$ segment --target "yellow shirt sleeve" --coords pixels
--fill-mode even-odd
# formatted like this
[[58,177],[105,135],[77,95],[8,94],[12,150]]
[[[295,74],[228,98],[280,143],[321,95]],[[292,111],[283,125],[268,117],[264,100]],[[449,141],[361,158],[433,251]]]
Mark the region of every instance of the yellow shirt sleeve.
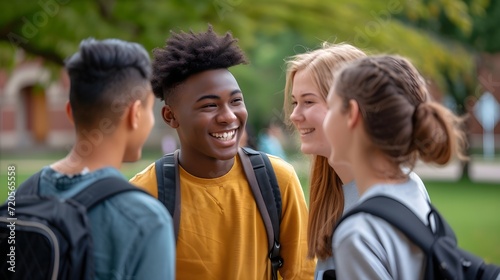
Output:
[[151,164],[142,171],[138,173],[129,180],[129,182],[146,191],[156,198],[158,198],[158,187],[156,177],[156,173],[155,164],[154,162]]

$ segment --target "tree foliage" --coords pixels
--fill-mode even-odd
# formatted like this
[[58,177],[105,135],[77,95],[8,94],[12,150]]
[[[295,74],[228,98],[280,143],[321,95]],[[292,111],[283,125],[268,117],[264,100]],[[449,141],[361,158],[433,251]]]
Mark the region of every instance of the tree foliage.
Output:
[[413,2],[413,9],[408,9],[403,20],[449,44],[457,44],[463,46],[474,60],[468,71],[464,69],[456,69],[446,64],[442,65],[438,68],[444,81],[443,90],[453,98],[457,104],[458,113],[465,113],[468,97],[480,93],[476,90],[478,87],[477,74],[473,71],[480,66],[475,64],[482,63],[480,57],[482,53],[495,53],[500,51],[500,31],[498,27],[500,23],[500,2],[491,0],[440,0],[430,1],[421,0]]
[[464,81],[473,80],[473,57],[470,50],[457,40],[446,40],[422,27],[439,23],[445,31],[445,24],[434,19],[443,16],[461,32],[451,36],[476,36],[476,44],[483,44],[481,36],[475,35],[476,30],[490,30],[494,27],[486,22],[479,24],[481,17],[493,13],[487,7],[487,0],[467,0],[465,5],[460,0],[412,1],[395,0],[381,1],[359,0],[277,0],[273,1],[257,0],[212,0],[208,1],[188,0],[173,0],[167,1],[151,0],[133,1],[97,0],[89,1],[42,0],[38,1],[0,1],[0,62],[8,67],[14,64],[18,48],[23,49],[28,55],[39,56],[56,65],[61,65],[66,57],[73,53],[82,39],[92,37],[99,39],[112,37],[139,42],[149,50],[163,45],[171,30],[205,30],[210,22],[218,33],[231,30],[249,56],[251,63],[247,66],[238,66],[234,70],[245,94],[250,113],[250,121],[257,127],[262,126],[269,118],[280,117],[284,79],[284,58],[319,46],[323,41],[336,42],[348,42],[371,53],[396,53],[409,57],[426,76],[444,89],[448,88],[449,79]]

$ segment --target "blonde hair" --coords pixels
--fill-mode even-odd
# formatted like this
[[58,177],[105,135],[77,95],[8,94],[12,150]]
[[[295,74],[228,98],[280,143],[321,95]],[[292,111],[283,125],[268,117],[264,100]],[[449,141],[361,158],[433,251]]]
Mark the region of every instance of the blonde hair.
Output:
[[[328,159],[322,156],[317,155],[313,155],[312,164],[310,175],[310,188],[308,234],[308,257],[311,258],[317,257],[321,259],[325,259],[332,255],[332,239],[334,226],[343,213],[344,203],[344,196],[342,186],[342,182],[334,170],[328,163]],[[314,50],[293,56],[287,60],[287,64],[286,82],[284,92],[284,109],[285,113],[288,118],[293,110],[291,99],[293,80],[295,75],[298,71],[305,70],[310,71],[319,90],[322,95],[325,102],[329,91],[335,77],[335,72],[343,66],[352,61],[367,56],[364,52],[353,46],[348,44],[330,44],[325,42],[320,49]]]

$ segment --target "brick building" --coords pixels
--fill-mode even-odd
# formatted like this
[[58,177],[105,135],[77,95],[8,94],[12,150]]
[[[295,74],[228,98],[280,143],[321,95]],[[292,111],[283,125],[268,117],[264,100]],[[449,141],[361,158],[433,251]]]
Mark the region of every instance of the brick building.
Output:
[[[69,78],[64,69],[56,72],[45,67],[40,60],[19,63],[11,72],[0,68],[0,152],[28,152],[35,149],[69,150],[75,141],[74,130],[66,114],[65,105],[69,97]],[[153,147],[160,147],[160,142],[165,135],[172,133],[161,120],[159,114],[155,114],[156,120],[155,126],[146,144]],[[155,112],[161,112],[161,104],[157,101],[155,105]]]

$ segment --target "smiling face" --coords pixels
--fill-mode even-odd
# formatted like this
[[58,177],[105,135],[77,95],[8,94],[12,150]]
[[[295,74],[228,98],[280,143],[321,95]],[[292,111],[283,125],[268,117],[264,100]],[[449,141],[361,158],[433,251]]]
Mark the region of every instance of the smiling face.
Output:
[[290,119],[300,135],[301,147],[301,153],[319,155],[326,157],[330,156],[330,149],[325,137],[323,129],[323,121],[327,112],[326,102],[323,96],[315,82],[311,73],[307,70],[298,70],[294,77],[292,88],[292,94],[293,110],[290,116]]
[[219,69],[205,71],[191,76],[176,88],[172,101],[163,108],[163,117],[168,124],[177,130],[179,137],[183,156],[189,157],[196,161],[205,158],[220,160],[229,160],[234,158],[238,149],[238,144],[247,120],[247,112],[244,102],[242,93],[233,75],[226,69]]

